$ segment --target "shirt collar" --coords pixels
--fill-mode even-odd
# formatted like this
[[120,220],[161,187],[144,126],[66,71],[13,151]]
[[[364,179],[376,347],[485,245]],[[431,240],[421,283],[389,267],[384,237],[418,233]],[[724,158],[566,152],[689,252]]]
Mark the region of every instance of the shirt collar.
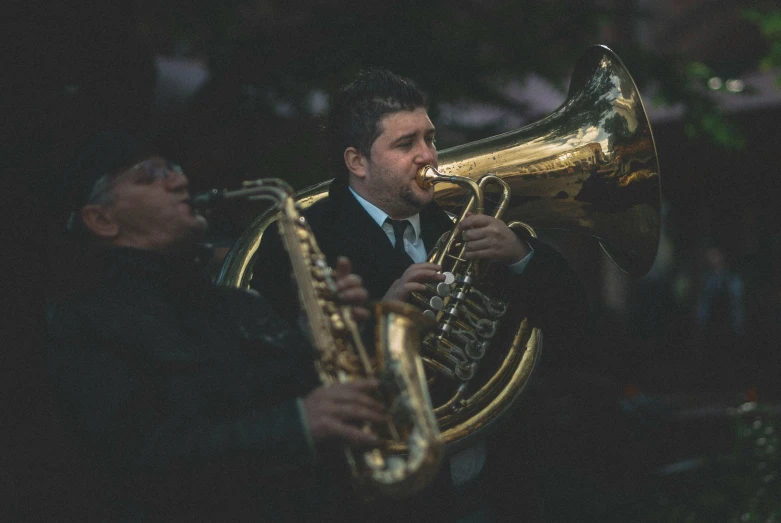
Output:
[[[352,187],[348,187],[350,191],[359,203],[379,226],[382,227],[385,223],[386,218],[388,218],[388,214],[370,202],[361,197],[358,193],[354,191]],[[420,216],[418,212],[416,214],[405,219],[410,222],[415,233],[415,241],[420,237]]]

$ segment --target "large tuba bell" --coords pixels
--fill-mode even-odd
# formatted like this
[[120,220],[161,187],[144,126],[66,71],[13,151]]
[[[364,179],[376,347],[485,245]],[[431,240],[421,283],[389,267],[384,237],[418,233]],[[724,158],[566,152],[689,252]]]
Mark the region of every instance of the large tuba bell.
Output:
[[[502,220],[524,224],[531,232],[549,229],[573,231],[596,239],[618,268],[636,278],[648,272],[655,258],[660,229],[660,179],[656,151],[650,125],[634,81],[618,57],[605,46],[592,46],[576,64],[566,101],[550,115],[523,128],[439,152],[435,198],[442,207],[456,214],[470,194],[476,201],[481,193],[489,200],[496,184],[503,197]],[[508,347],[488,347],[494,364],[487,376],[484,364],[480,384],[459,376],[458,395],[439,395],[431,388],[443,439],[451,450],[470,443],[471,438],[493,424],[520,396],[530,378],[542,347],[542,333],[523,319],[513,326]],[[276,219],[272,212],[260,216],[240,238],[225,260],[218,281],[229,286],[248,287],[252,276],[253,257],[265,228]],[[295,198],[302,209],[327,196],[329,180],[298,192]],[[430,382],[452,380],[436,359],[424,352]],[[481,360],[481,346],[470,360]],[[483,177],[501,181],[487,185]],[[472,180],[465,183],[449,177]],[[477,192],[472,185],[482,185]]]

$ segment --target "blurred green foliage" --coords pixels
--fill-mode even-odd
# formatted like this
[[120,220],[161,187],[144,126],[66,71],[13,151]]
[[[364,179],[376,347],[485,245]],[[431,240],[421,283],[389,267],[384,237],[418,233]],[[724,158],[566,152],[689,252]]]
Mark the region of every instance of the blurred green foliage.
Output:
[[[742,16],[747,20],[755,24],[759,29],[761,34],[768,44],[768,49],[766,54],[759,60],[760,66],[763,70],[774,70],[781,67],[781,8],[769,9],[762,10],[754,8],[741,10]],[[779,73],[777,80],[781,85],[781,73]]]

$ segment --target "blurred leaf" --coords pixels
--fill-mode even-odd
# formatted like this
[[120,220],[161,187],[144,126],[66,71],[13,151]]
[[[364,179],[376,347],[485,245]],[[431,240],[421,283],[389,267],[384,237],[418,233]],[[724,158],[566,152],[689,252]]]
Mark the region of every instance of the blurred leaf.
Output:
[[[781,67],[781,8],[776,7],[771,9],[760,9],[752,8],[740,10],[743,18],[755,24],[759,29],[761,34],[766,41],[769,47],[765,55],[761,58],[759,63],[762,69],[767,71]],[[781,85],[781,72],[777,77],[777,82]]]

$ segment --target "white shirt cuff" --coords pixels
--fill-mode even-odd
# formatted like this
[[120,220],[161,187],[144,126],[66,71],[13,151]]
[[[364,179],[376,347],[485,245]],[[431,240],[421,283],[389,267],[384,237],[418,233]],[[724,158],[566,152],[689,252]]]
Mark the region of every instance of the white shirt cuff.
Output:
[[529,263],[532,258],[534,253],[534,249],[529,245],[530,252],[524,258],[519,261],[508,266],[508,270],[515,275],[520,275],[525,269]]

